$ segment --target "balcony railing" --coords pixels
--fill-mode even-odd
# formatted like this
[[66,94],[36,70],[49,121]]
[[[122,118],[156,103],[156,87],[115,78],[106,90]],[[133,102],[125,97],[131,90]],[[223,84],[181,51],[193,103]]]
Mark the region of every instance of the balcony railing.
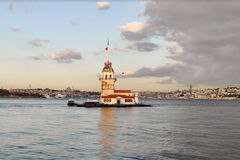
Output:
[[114,82],[118,79],[116,78],[99,78],[100,81],[107,80],[114,80]]

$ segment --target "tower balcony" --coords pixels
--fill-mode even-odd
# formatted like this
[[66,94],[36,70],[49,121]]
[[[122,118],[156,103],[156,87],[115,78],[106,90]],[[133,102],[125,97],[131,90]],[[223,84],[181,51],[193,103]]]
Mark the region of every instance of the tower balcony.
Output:
[[115,82],[117,79],[118,78],[99,78],[100,81],[105,81],[110,80]]

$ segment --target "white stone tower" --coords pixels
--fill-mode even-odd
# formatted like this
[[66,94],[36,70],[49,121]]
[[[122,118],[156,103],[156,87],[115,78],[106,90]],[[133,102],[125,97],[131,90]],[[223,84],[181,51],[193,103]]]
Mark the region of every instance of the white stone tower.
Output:
[[139,103],[138,100],[138,93],[135,93],[135,103],[138,104]]
[[108,47],[106,48],[108,56],[107,54],[107,62],[104,63],[105,66],[104,67],[101,74],[101,78],[98,79],[100,80],[102,84],[101,88],[102,92],[101,93],[101,97],[104,96],[111,95],[109,94],[114,94],[115,85],[114,84],[117,79],[115,78],[114,71],[112,67],[112,63],[109,62],[109,41],[108,39],[108,44],[107,42]]

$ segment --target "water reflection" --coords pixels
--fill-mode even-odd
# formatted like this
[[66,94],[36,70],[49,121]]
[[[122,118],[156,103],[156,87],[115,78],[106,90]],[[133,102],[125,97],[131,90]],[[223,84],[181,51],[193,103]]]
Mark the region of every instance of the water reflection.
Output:
[[102,145],[101,152],[102,156],[107,157],[108,157],[115,153],[114,148],[115,144],[114,142],[114,138],[116,134],[115,121],[115,109],[113,108],[101,108],[101,120],[99,123],[99,128],[97,128],[101,131],[100,140],[99,140]]

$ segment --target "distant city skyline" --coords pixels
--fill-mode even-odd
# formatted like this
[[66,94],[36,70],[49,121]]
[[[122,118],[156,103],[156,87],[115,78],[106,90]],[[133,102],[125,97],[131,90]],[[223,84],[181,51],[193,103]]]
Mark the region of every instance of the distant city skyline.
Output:
[[110,1],[106,2],[94,1],[31,1],[0,1],[0,86],[6,89],[15,88],[40,88],[65,89],[69,86],[87,91],[101,91],[100,74],[107,59],[107,39],[109,38],[110,61],[114,70],[117,80],[115,84],[115,89],[130,89],[134,91],[169,91],[189,88],[190,84],[194,88],[214,88],[232,85],[239,87],[240,73],[239,69],[240,55],[240,35],[240,2],[234,1],[222,2],[210,1],[212,2],[200,1],[191,2],[187,1],[159,1],[155,0],[149,1]]
[[[195,89],[192,88],[192,85],[190,85],[189,89],[171,91],[167,92],[144,91],[133,91],[131,94],[129,90],[116,90],[113,92],[117,91],[117,93],[119,93],[123,94],[124,92],[128,92],[128,94],[138,95],[139,98],[162,99],[206,99],[239,100],[240,98],[240,87],[229,86],[225,87],[217,88]],[[102,97],[102,92],[84,91],[76,90],[69,87],[64,90],[60,90],[45,88],[46,89],[39,88],[35,89],[31,89],[31,87],[29,84],[29,89],[12,89],[8,90],[4,89],[0,89],[0,98],[65,98],[69,97],[74,98],[98,98]],[[105,95],[105,97],[103,97],[108,99],[109,100],[104,101],[106,102],[110,100]],[[123,96],[126,98],[127,95]],[[128,101],[131,96],[130,96],[128,99],[127,97]],[[131,100],[128,102],[132,102]],[[110,102],[112,101],[111,99]]]

